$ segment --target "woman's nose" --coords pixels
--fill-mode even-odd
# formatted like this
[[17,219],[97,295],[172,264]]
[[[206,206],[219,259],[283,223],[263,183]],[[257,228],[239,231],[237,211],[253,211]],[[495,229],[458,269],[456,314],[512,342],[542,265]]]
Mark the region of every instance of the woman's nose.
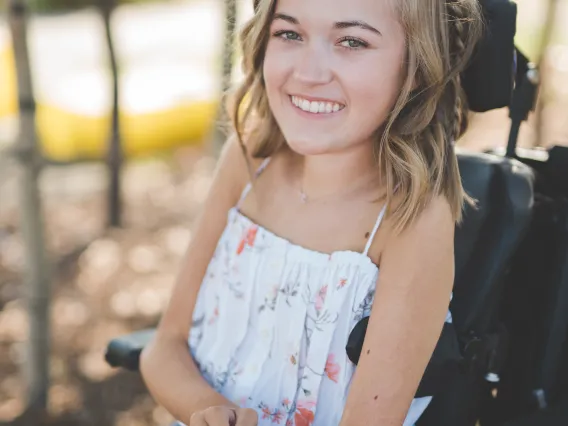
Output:
[[329,83],[333,74],[330,65],[330,54],[324,46],[311,45],[307,44],[301,52],[298,57],[296,64],[294,64],[294,77],[300,82],[311,85],[316,85]]

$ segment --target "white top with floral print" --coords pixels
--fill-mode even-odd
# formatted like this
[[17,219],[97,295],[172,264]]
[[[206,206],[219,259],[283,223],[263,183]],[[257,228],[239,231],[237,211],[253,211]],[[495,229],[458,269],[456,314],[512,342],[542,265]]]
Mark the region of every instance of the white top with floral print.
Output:
[[[259,415],[259,425],[334,426],[339,424],[345,404],[355,367],[349,359],[345,349],[349,334],[358,321],[370,314],[379,270],[365,252],[341,251],[325,254],[296,245],[258,225],[242,214],[238,205],[229,211],[228,222],[209,265],[197,299],[189,339],[190,350],[203,376],[213,388],[240,406],[256,409]],[[414,399],[403,426],[413,426],[431,401],[431,396]],[[383,208],[369,241],[373,239],[384,212]],[[452,321],[448,312],[447,322]],[[267,160],[258,173],[267,165]],[[248,193],[248,186],[242,198]]]

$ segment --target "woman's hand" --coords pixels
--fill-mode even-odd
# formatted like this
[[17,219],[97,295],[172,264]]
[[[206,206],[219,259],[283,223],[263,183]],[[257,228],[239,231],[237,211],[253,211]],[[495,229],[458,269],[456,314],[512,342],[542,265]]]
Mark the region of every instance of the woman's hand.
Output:
[[234,408],[226,406],[214,406],[195,413],[191,417],[189,426],[257,426],[258,422],[258,416],[255,410],[246,408]]

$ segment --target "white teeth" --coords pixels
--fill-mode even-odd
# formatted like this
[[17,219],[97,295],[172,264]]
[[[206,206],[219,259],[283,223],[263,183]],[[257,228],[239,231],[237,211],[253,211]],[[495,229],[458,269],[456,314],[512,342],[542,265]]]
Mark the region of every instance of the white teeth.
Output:
[[291,99],[293,104],[297,107],[307,112],[314,113],[320,113],[318,114],[337,112],[345,107],[337,103],[327,102],[319,102],[315,101],[311,102],[305,99],[300,98],[296,96],[292,96]]

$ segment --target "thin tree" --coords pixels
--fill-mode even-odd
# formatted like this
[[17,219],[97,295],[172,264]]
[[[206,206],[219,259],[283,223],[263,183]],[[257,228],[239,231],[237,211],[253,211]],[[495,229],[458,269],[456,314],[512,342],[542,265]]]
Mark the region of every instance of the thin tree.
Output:
[[29,336],[24,364],[24,375],[26,383],[27,413],[34,419],[33,424],[42,424],[46,414],[49,379],[50,328],[49,324],[50,298],[50,277],[45,246],[41,203],[38,182],[41,166],[41,161],[35,128],[35,105],[30,66],[27,39],[27,9],[25,0],[8,0],[8,18],[14,52],[19,96],[19,131],[14,150],[20,166],[21,226],[26,253],[26,262],[24,275],[27,307],[29,319]]
[[107,207],[108,209],[108,224],[113,227],[118,227],[122,225],[121,217],[122,209],[120,177],[123,160],[123,153],[120,133],[119,100],[119,87],[118,64],[111,25],[111,16],[116,7],[116,0],[98,0],[98,6],[104,23],[106,43],[112,76],[112,100],[111,127],[108,144],[108,155],[107,162],[109,170],[109,183]]
[[236,33],[237,7],[236,0],[224,0],[225,10],[224,29],[222,59],[221,88],[221,100],[214,129],[213,144],[214,151],[218,153],[224,142],[226,137],[226,125],[228,116],[225,107],[225,100],[227,91],[231,88],[233,61],[233,57]]

